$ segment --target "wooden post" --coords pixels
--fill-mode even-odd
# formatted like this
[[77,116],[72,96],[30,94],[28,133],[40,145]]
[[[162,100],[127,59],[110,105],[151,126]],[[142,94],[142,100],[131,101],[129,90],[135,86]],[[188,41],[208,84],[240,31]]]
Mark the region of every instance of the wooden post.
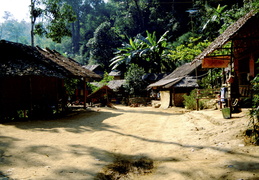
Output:
[[196,106],[198,112],[199,110],[199,97],[200,91],[201,90],[197,89],[196,98]]
[[83,94],[84,102],[83,100],[84,104],[84,108],[86,109],[86,79],[84,76],[83,81]]
[[199,99],[197,97],[196,102],[196,106],[198,112],[199,110]]
[[33,77],[29,76],[29,92],[30,100],[29,98],[30,104],[30,108],[29,117],[30,119],[33,113],[33,101],[32,103],[33,99],[32,95],[33,97],[32,88],[32,78]]

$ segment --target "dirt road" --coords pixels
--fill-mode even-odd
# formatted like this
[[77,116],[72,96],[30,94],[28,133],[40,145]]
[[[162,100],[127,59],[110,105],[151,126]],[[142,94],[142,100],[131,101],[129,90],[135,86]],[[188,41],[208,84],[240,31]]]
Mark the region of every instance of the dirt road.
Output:
[[168,180],[225,179],[233,180],[244,179],[259,179],[259,147],[244,144],[242,134],[247,127],[249,121],[246,115],[247,111],[245,110],[238,114],[234,114],[232,119],[224,119],[219,110],[208,110],[187,112],[180,108],[171,108],[166,110],[147,107],[136,108],[117,106],[117,109],[105,108],[93,108],[92,110],[62,119],[54,120],[43,120],[27,122],[17,122],[0,124],[0,180],[16,179],[21,180],[90,180],[96,178],[96,174],[102,171],[104,167],[113,162],[116,158],[121,157],[132,159],[142,157],[150,159],[155,163],[151,174],[129,176],[128,178],[148,180],[159,179]]

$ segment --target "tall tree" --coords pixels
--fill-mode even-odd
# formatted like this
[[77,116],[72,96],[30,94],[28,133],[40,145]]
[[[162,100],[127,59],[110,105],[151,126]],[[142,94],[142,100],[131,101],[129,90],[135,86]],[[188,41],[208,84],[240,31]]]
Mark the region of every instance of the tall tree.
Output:
[[71,23],[72,43],[72,50],[73,54],[78,53],[80,46],[80,38],[81,16],[81,9],[83,2],[83,0],[66,0],[69,5],[71,5],[72,8],[75,14],[76,18],[76,20],[75,21]]
[[120,42],[120,38],[117,34],[116,31],[112,28],[110,23],[108,22],[104,22],[98,27],[94,33],[94,37],[88,41],[87,45],[91,50],[91,60],[96,62],[104,66],[105,70],[108,71],[110,70],[109,63],[110,65],[110,61],[109,60],[114,56],[113,53],[115,51],[116,47],[118,47],[121,41]]
[[[31,42],[33,47],[34,45],[34,34],[37,34],[42,36],[44,35],[49,38],[50,38],[54,41],[60,43],[63,36],[71,36],[71,33],[68,25],[74,21],[76,19],[73,11],[71,7],[66,3],[65,3],[61,0],[31,0],[31,34]],[[42,21],[36,23],[36,22],[39,17],[42,17]],[[39,7],[42,7],[43,5],[44,9]]]
[[39,4],[40,6],[40,1],[38,0],[31,0],[30,10],[31,24],[31,46],[34,46],[34,35],[35,25],[37,18],[38,18],[42,15],[43,11],[42,9],[37,7]]

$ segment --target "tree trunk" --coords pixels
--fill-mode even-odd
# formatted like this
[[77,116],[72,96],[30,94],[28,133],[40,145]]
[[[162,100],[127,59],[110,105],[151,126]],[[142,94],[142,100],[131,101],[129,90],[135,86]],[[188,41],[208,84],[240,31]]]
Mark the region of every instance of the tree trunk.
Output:
[[30,11],[31,21],[31,46],[35,47],[34,46],[34,30],[35,22],[36,18],[33,16],[33,12],[35,7],[35,1],[33,0],[31,0],[31,7]]
[[136,6],[138,12],[138,16],[140,24],[140,31],[142,31],[144,25],[144,21],[142,15],[142,13],[139,6],[138,1],[139,0],[134,0],[134,2]]

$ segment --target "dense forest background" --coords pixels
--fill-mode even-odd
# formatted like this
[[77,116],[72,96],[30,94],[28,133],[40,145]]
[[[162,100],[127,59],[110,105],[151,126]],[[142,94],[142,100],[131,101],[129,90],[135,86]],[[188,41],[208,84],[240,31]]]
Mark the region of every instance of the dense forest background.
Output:
[[[55,42],[55,39],[44,36],[44,33],[35,37],[35,44],[43,48],[47,47],[54,49],[67,56],[73,58],[82,64],[100,64],[104,67],[106,71],[116,68],[125,72],[132,63],[136,64],[144,69],[145,72],[153,72],[158,73],[171,72],[182,63],[190,61],[206,47],[212,41],[232,23],[255,7],[256,1],[248,0],[109,0],[107,3],[102,0],[58,0],[54,1],[60,6],[67,4],[72,8],[74,19],[65,25],[70,31],[67,36],[63,37],[60,43]],[[11,14],[7,12],[4,17],[5,21],[0,24],[0,39],[4,39],[30,45],[30,41],[31,22],[19,22],[13,18]],[[38,18],[44,26],[48,24],[48,20],[41,20],[44,18]]]

